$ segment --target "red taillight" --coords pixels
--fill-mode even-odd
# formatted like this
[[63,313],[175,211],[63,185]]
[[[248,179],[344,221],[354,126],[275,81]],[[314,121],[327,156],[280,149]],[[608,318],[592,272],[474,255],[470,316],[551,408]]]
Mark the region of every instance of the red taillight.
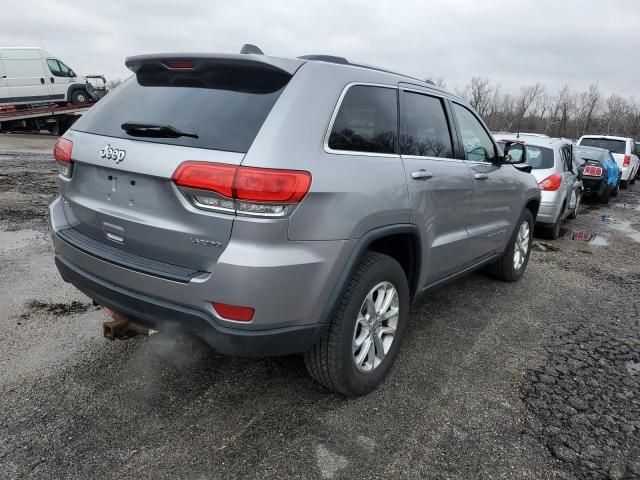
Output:
[[584,170],[583,175],[588,176],[602,176],[603,170],[601,167],[591,166],[585,166]]
[[71,177],[73,166],[72,154],[73,146],[73,142],[65,138],[60,137],[57,141],[54,147],[54,157],[58,166],[59,173],[67,177]]
[[[180,165],[172,176],[174,183],[179,186],[199,190],[200,192],[190,192],[198,207],[229,210],[235,209],[240,212],[259,215],[280,216],[287,214],[287,205],[300,202],[308,192],[311,184],[311,173],[304,171],[260,168],[239,166],[215,163],[188,161]],[[213,197],[206,192],[213,192],[225,198]]]
[[65,138],[60,137],[57,141],[54,147],[54,156],[56,161],[71,162],[72,153],[73,147],[73,142]]
[[539,182],[539,189],[546,191],[555,191],[559,189],[561,185],[563,176],[559,173],[556,173]]
[[213,191],[227,197],[233,197],[233,184],[238,166],[224,164],[201,162],[186,162],[181,164],[173,174],[172,179],[178,186]]
[[222,303],[214,302],[213,305],[217,313],[222,317],[229,320],[247,322],[252,320],[254,315],[255,310],[251,307],[247,307],[231,305]]
[[629,155],[625,155],[624,158],[623,162],[623,166],[626,167],[630,165],[631,161],[631,156]]
[[297,203],[301,201],[308,191],[311,183],[311,176],[309,172],[245,167],[239,167],[235,178],[234,187],[235,198],[249,202],[282,203]]
[[170,60],[162,62],[168,69],[191,69],[195,67],[195,62],[192,60]]

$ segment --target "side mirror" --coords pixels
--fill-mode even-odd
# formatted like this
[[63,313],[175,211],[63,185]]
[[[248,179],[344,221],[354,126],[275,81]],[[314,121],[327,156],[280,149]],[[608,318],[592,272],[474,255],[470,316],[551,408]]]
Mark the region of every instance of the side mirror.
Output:
[[515,164],[526,163],[526,150],[524,144],[520,142],[510,141],[506,141],[504,148],[504,163]]

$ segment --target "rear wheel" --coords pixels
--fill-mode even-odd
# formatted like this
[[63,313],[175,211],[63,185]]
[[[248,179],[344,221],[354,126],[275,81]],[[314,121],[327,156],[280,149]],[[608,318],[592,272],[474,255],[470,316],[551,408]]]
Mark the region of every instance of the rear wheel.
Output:
[[569,216],[567,217],[570,219],[576,219],[578,215],[581,201],[582,193],[578,191],[576,193],[576,197],[575,206],[573,210]]
[[75,104],[85,104],[89,103],[90,99],[90,98],[86,90],[82,89],[78,90],[75,90],[72,94],[72,103]]
[[617,196],[619,191],[620,185],[620,180],[618,180],[616,184],[611,191],[610,196],[615,197]]
[[629,184],[628,181],[629,180],[621,180],[620,183],[620,188],[623,189],[627,189]]
[[556,221],[552,225],[544,227],[542,231],[543,236],[546,238],[555,240],[555,239],[559,238],[560,234],[562,218],[562,212],[564,211],[564,207],[561,212],[558,216]]
[[409,287],[404,271],[396,260],[384,254],[368,252],[354,273],[326,332],[316,345],[304,354],[305,365],[312,378],[328,389],[350,396],[362,395],[369,392],[381,383],[396,358],[407,323],[409,304]]
[[506,250],[500,259],[495,263],[488,266],[487,271],[493,276],[501,280],[509,282],[514,282],[520,279],[526,268],[530,255],[534,222],[532,213],[527,209],[525,209],[518,222],[516,229]]
[[607,204],[609,203],[610,196],[612,192],[611,187],[607,186],[604,191],[602,195],[599,198],[600,203]]

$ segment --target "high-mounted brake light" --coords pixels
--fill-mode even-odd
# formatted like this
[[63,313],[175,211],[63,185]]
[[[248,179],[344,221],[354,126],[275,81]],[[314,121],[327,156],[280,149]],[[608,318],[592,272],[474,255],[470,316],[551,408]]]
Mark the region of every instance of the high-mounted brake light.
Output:
[[195,66],[195,62],[192,60],[170,60],[162,62],[168,69],[193,69]]
[[631,161],[631,156],[629,155],[625,155],[624,158],[623,162],[623,166],[626,167],[630,165]]
[[54,157],[58,166],[59,173],[67,177],[71,177],[73,166],[72,154],[73,148],[73,142],[65,138],[61,137],[57,141],[54,147]]
[[602,176],[603,170],[601,167],[593,166],[585,166],[583,173],[584,176]]
[[561,185],[562,181],[563,175],[559,173],[555,173],[540,182],[539,183],[539,188],[544,191],[555,191],[559,189]]
[[310,173],[305,171],[248,167],[206,162],[188,161],[178,167],[172,177],[175,184],[184,189],[190,189],[185,192],[199,208],[222,210],[235,210],[240,213],[265,216],[285,216],[288,212],[290,205],[298,203],[305,197],[309,190],[312,178]]
[[238,306],[215,302],[213,304],[214,308],[219,315],[224,318],[230,320],[248,322],[252,320],[255,312],[254,308],[250,307]]

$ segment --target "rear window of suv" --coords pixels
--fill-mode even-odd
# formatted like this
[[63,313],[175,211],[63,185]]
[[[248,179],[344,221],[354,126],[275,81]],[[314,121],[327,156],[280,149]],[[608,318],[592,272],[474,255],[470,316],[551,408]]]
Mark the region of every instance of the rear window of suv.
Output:
[[609,139],[605,138],[583,138],[580,143],[581,146],[585,146],[596,147],[606,149],[612,153],[621,154],[626,154],[626,141],[622,140]]
[[[80,118],[73,126],[74,130],[113,137],[200,148],[246,153],[249,149],[269,113],[285,87],[290,77],[286,75],[252,71],[248,69],[231,71],[218,68],[214,71],[206,71],[199,74],[190,73],[189,77],[155,72],[133,76],[104,98]],[[198,138],[185,137],[171,138],[144,137],[128,135],[120,126],[125,123],[169,125],[181,131],[197,134]]]

